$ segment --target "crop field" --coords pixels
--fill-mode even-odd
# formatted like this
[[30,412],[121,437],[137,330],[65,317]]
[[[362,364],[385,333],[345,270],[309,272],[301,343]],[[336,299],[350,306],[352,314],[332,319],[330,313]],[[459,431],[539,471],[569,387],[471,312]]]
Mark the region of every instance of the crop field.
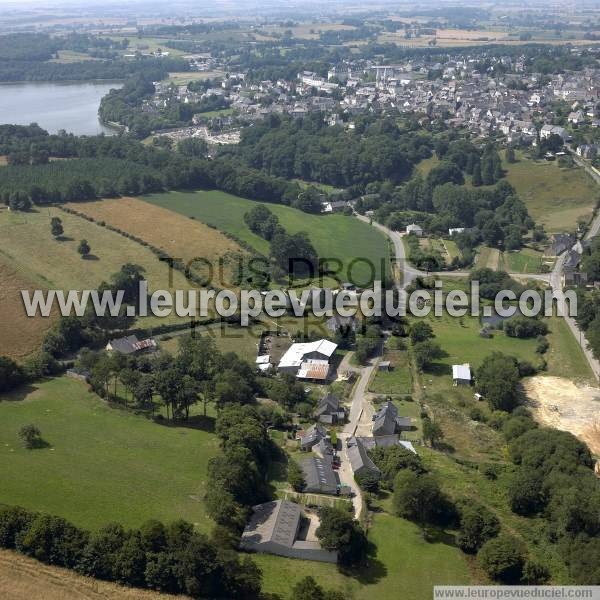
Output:
[[0,316],[0,355],[8,356],[16,360],[24,359],[39,347],[47,330],[52,324],[56,318],[55,314],[47,318],[39,316],[32,318],[26,317],[21,298],[20,290],[32,290],[34,286],[12,267],[0,260],[0,305],[2,309]]
[[[161,425],[145,418],[110,407],[93,393],[88,392],[84,383],[64,377],[30,385],[0,398],[0,503],[13,504],[62,516],[80,526],[95,529],[109,522],[119,522],[128,527],[136,527],[149,518],[167,521],[182,518],[195,523],[203,531],[209,530],[212,524],[205,512],[203,501],[204,485],[208,460],[218,452],[218,441],[213,434],[199,429]],[[32,423],[39,428],[49,447],[33,450],[24,449],[18,437],[19,428]]]
[[[351,275],[353,280],[359,285],[365,285],[374,279],[380,278],[382,271],[388,271],[389,267],[387,242],[384,236],[374,228],[354,218],[341,215],[313,215],[282,205],[268,204],[268,208],[277,215],[282,226],[291,234],[301,231],[307,232],[319,256],[323,259],[336,259],[342,261],[343,267],[339,277],[343,280],[349,280]],[[254,247],[257,251],[266,255],[270,251],[268,242],[251,232],[244,223],[243,216],[257,203],[220,191],[199,191],[191,193],[173,192],[148,196],[143,200],[155,205],[170,209],[218,228],[233,235]],[[355,257],[362,259],[357,261]]]
[[[228,238],[219,231],[198,221],[187,218],[170,210],[146,203],[136,198],[122,198],[81,203],[72,203],[67,206],[99,221],[103,221],[138,237],[163,250],[171,257],[181,259],[189,264],[198,257],[214,265],[214,276],[218,278],[219,266],[219,259],[231,253],[244,252],[238,244]],[[223,287],[229,281],[226,277],[227,281],[215,281],[216,286]],[[205,263],[201,261],[196,263],[196,270]]]
[[510,164],[505,163],[503,166],[506,171],[506,179],[516,190],[519,196],[526,204],[530,214],[536,223],[544,224],[547,232],[559,232],[576,229],[578,218],[583,217],[591,218],[596,201],[599,195],[597,188],[589,176],[580,168],[559,168],[558,162],[534,161],[518,153],[518,162]]
[[173,596],[147,590],[134,589],[107,582],[78,575],[73,571],[45,564],[15,552],[6,550],[0,550],[0,588],[3,593],[3,597],[12,600],[80,600],[84,598],[88,600],[105,600],[109,598],[113,600],[172,600]]

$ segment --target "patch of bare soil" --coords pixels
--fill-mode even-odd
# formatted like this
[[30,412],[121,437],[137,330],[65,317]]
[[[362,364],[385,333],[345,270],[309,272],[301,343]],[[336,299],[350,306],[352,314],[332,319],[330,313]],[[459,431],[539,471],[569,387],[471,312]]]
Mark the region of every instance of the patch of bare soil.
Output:
[[524,381],[524,388],[535,419],[542,424],[561,430],[570,432],[588,445],[593,454],[600,455],[600,389],[588,386],[579,386],[569,379],[549,376],[536,376]]
[[49,566],[11,551],[0,550],[0,597],[4,600],[164,600],[177,598],[182,599],[187,597],[167,595],[150,591],[123,587],[115,584],[81,576],[65,569]]

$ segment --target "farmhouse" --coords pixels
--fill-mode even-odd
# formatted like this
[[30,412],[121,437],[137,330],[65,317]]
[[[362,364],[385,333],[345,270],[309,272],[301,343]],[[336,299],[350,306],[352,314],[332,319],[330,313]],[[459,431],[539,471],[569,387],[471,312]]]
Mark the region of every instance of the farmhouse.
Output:
[[278,500],[257,505],[253,507],[253,514],[245,528],[240,541],[240,548],[247,551],[262,552],[293,558],[336,563],[338,553],[324,550],[316,539],[312,540],[307,539],[306,531],[311,529],[309,520],[303,513],[298,504],[285,500]]
[[326,339],[322,339],[317,341],[309,343],[297,343],[293,344],[282,357],[278,365],[278,370],[287,373],[295,374],[298,379],[306,379],[320,381],[324,381],[327,377],[329,373],[330,361],[338,345]]
[[300,438],[300,449],[304,451],[308,451],[318,444],[327,437],[327,432],[323,426],[317,423],[308,428]]
[[328,424],[333,424],[345,421],[345,410],[340,404],[339,398],[338,398],[333,394],[329,393],[323,398],[320,401],[315,412],[315,416],[320,422]]
[[337,475],[332,467],[331,458],[325,458],[314,456],[303,458],[300,464],[304,475],[305,485],[304,492],[309,493],[317,493],[335,495],[339,493],[340,489],[340,484]]
[[412,422],[410,418],[398,416],[398,409],[391,401],[387,401],[383,406],[373,417],[373,437],[392,435],[401,431],[407,431],[412,429]]
[[149,338],[139,341],[135,335],[133,335],[111,340],[107,344],[105,348],[108,352],[116,352],[127,355],[133,354],[144,351],[152,352],[157,349],[157,342],[153,338]]
[[379,476],[381,473],[378,467],[376,466],[368,455],[367,450],[359,438],[349,438],[347,442],[347,453],[354,475],[360,475],[371,474]]
[[470,385],[472,377],[471,376],[470,364],[466,363],[461,365],[452,365],[453,379],[453,386],[462,385]]

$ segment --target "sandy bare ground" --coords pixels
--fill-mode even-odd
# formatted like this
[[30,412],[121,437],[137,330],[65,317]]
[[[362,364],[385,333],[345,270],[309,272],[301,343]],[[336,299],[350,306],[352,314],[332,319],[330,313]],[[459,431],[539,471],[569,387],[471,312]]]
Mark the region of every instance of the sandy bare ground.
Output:
[[10,551],[0,550],[0,597],[4,600],[165,600],[177,598],[182,599],[187,597],[167,595],[149,591],[123,587],[118,585],[80,576],[66,569],[52,567]]
[[549,376],[536,376],[525,381],[524,386],[533,414],[537,421],[543,424],[560,430],[569,431],[587,444],[594,455],[600,456],[600,389],[587,386],[578,386],[569,379]]
[[496,249],[490,249],[487,261],[486,267],[494,271],[498,270],[500,257],[500,252]]

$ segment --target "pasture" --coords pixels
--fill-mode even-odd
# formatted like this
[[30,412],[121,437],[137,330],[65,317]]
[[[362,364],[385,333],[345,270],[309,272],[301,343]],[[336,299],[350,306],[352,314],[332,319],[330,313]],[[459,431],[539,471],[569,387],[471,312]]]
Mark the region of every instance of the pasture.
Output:
[[469,584],[471,580],[465,556],[449,542],[453,536],[443,534],[431,541],[426,541],[419,528],[412,523],[384,512],[376,513],[368,533],[369,540],[374,544],[374,553],[366,567],[356,570],[353,577],[340,573],[334,565],[265,555],[255,555],[254,559],[263,571],[263,587],[265,592],[278,593],[285,597],[292,586],[305,576],[310,575],[325,589],[334,589],[356,600],[368,600],[374,598],[389,600],[398,598],[400,589],[403,597],[413,600],[430,600],[434,585],[452,585]]
[[[89,289],[97,286],[116,272],[127,262],[138,264],[145,269],[150,289],[169,289],[168,267],[145,247],[103,227],[77,216],[65,213],[55,208],[45,208],[29,213],[0,213],[0,254],[5,261],[17,268],[34,283],[56,289]],[[62,219],[65,234],[61,240],[54,239],[50,231],[50,219],[56,216]],[[77,247],[81,239],[87,239],[91,248],[90,256],[83,260],[77,252]],[[174,273],[175,287],[187,288],[186,280],[180,273]]]
[[[219,260],[231,253],[244,252],[237,243],[228,238],[219,231],[198,221],[187,218],[170,210],[145,203],[135,198],[121,198],[81,203],[69,203],[68,207],[95,219],[109,224],[146,241],[162,250],[172,257],[181,259],[187,264],[193,263],[195,270],[209,271],[202,268],[207,260],[214,267],[214,277],[220,280],[212,282],[222,288],[230,279],[224,276],[225,281],[221,281],[219,275]],[[203,260],[192,263],[197,258]]]
[[[343,265],[338,277],[342,280],[352,279],[359,285],[366,285],[373,280],[381,277],[381,273],[389,271],[389,254],[386,238],[374,228],[354,218],[341,215],[318,215],[310,214],[285,206],[274,204],[268,204],[268,208],[277,215],[282,226],[291,234],[301,231],[307,232],[320,258],[339,260]],[[269,243],[249,230],[244,221],[244,215],[257,203],[220,191],[172,192],[147,196],[143,200],[157,206],[170,209],[208,224],[233,235],[249,244],[259,252],[266,255],[269,251]]]
[[[205,532],[213,526],[204,509],[203,496],[208,460],[218,452],[218,440],[213,434],[198,429],[161,425],[143,417],[113,408],[88,390],[84,383],[63,377],[34,384],[0,397],[0,503],[17,505],[62,516],[83,527],[95,529],[109,522],[119,522],[128,527],[136,527],[149,518],[167,521],[182,518],[194,523]],[[36,424],[49,447],[33,450],[26,450],[18,437],[19,428],[28,424]]]
[[531,216],[536,223],[543,224],[547,232],[559,232],[576,229],[578,218],[591,218],[599,193],[597,187],[583,169],[577,167],[571,168],[560,168],[557,161],[552,162],[532,160],[526,157],[521,153],[517,153],[518,162],[510,164],[505,162],[503,166],[506,172],[506,179],[516,190],[519,196],[525,203]]
[[5,263],[0,258],[0,305],[2,309],[0,316],[0,355],[8,356],[16,360],[22,360],[39,348],[45,334],[55,320],[56,314],[46,318],[39,316],[32,318],[27,317],[21,299],[21,290],[33,290],[34,286],[15,269]]

